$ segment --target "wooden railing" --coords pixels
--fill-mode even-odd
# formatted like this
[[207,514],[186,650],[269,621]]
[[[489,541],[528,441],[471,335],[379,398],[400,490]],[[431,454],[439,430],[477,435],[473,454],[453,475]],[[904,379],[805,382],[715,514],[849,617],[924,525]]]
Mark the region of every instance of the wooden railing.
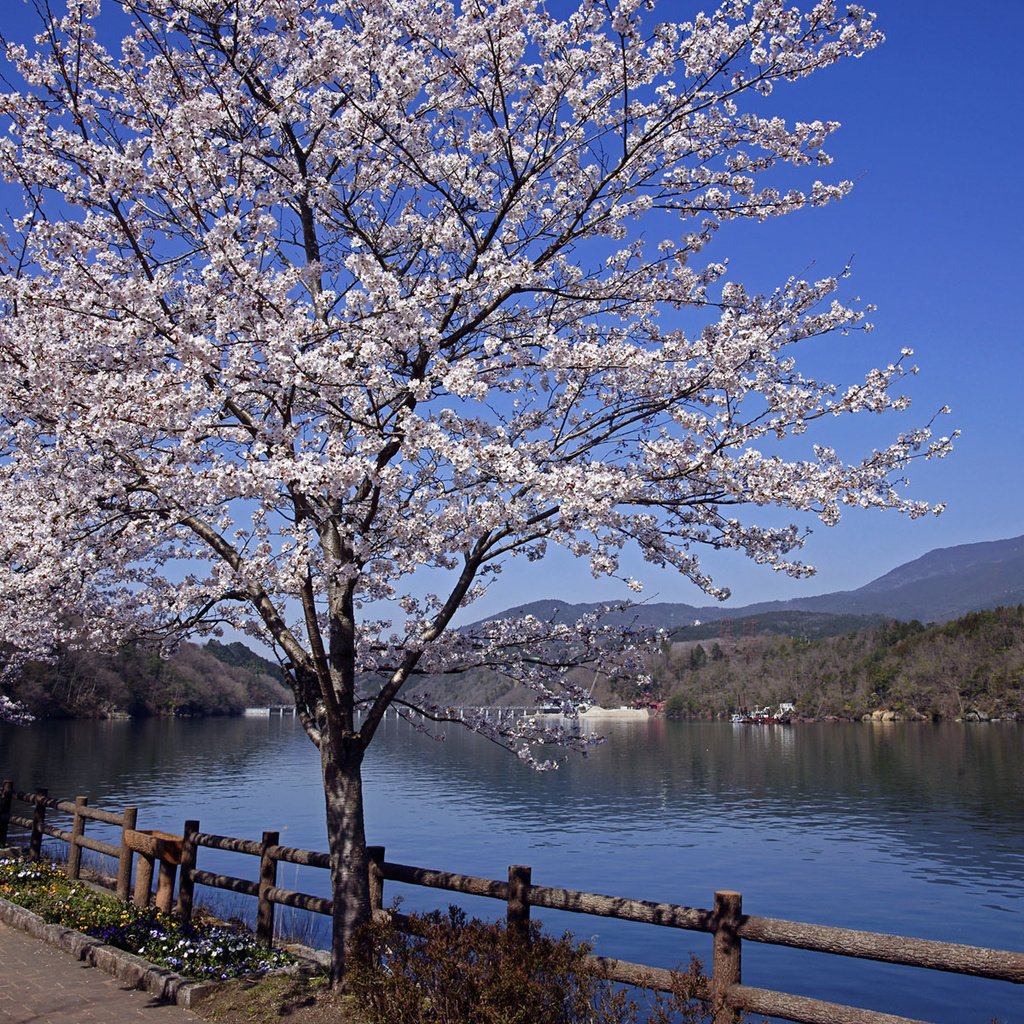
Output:
[[[79,879],[81,869],[81,850],[86,849],[113,857],[118,861],[116,891],[119,898],[127,901],[130,893],[133,853],[125,839],[126,832],[135,829],[138,808],[129,806],[119,813],[89,807],[87,796],[76,796],[73,801],[52,799],[45,788],[28,793],[15,790],[10,780],[5,780],[0,787],[0,847],[5,846],[10,824],[30,830],[27,855],[30,860],[39,860],[43,835],[67,842],[69,847],[67,870],[70,879]],[[91,838],[85,834],[87,821],[96,821],[121,827],[121,843],[115,845]],[[72,831],[56,828],[46,823],[47,808],[72,815]],[[31,818],[14,813],[14,802],[26,804],[33,809]]]
[[[526,928],[533,906],[705,933],[713,936],[712,973],[698,996],[710,1006],[715,1024],[732,1024],[737,1011],[764,1014],[804,1024],[924,1024],[912,1019],[741,984],[742,942],[754,942],[1024,984],[1024,953],[744,915],[740,892],[716,891],[711,909],[623,898],[533,884],[530,866],[510,865],[506,880],[487,879],[385,861],[384,847],[370,847],[370,897],[374,915],[384,914],[384,882],[390,881],[504,901],[509,928]],[[140,844],[160,860],[159,841],[138,840],[138,836],[166,836],[172,870],[179,859],[181,871],[176,912],[188,921],[191,917],[196,884],[254,897],[257,901],[256,935],[268,942],[273,938],[275,906],[286,906],[325,915],[332,914],[332,900],[277,886],[277,864],[284,862],[330,870],[329,854],[279,845],[279,833],[267,831],[256,841],[201,832],[198,820],[186,821],[180,838],[161,833],[124,833],[121,848],[83,841],[83,834],[44,828],[41,808],[52,807],[118,824],[136,810],[128,807],[122,816],[87,808],[81,796],[73,802],[49,800],[45,792],[15,794],[9,782],[0,792],[0,846],[5,841],[7,821],[33,829],[29,855],[39,856],[37,835],[46,834],[83,847],[129,859]],[[605,957],[591,957],[598,974],[612,981],[663,991],[671,990],[673,971]],[[259,860],[256,879],[213,873],[199,868],[196,861],[202,848],[249,855]],[[37,808],[32,819],[10,814],[11,796]],[[135,901],[149,898],[136,884]],[[402,928],[403,915],[389,915]]]

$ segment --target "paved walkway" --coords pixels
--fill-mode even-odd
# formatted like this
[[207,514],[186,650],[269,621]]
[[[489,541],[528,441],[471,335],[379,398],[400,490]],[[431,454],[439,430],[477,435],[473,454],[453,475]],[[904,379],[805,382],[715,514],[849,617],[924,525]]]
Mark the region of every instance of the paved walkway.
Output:
[[200,1019],[193,1012],[158,1001],[148,993],[122,987],[123,983],[102,971],[17,929],[0,922],[0,1024],[116,1024],[149,1021],[155,1024],[183,1024]]

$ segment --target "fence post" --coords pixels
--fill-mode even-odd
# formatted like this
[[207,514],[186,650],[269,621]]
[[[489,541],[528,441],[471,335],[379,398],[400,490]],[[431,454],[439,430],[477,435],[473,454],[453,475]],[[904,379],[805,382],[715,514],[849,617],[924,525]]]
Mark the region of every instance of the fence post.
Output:
[[136,828],[137,818],[137,807],[129,806],[124,809],[123,815],[122,832],[120,839],[118,870],[116,886],[116,896],[123,902],[128,902],[131,894],[131,883],[133,852],[126,843],[125,832]]
[[269,945],[272,944],[274,932],[274,904],[267,896],[267,890],[272,887],[276,887],[277,875],[277,860],[268,852],[270,847],[279,845],[279,833],[275,831],[265,831],[262,836],[258,890],[258,901],[256,935],[257,939]]
[[714,923],[712,990],[714,1001],[713,1024],[733,1024],[738,1018],[737,1012],[728,1006],[729,988],[741,982],[741,941],[738,930],[742,914],[742,896],[738,891],[715,891],[713,919]]
[[371,915],[378,911],[383,909],[383,887],[384,883],[383,866],[385,851],[385,846],[368,846],[367,851],[369,875],[369,894]]
[[87,796],[80,795],[75,797],[75,810],[72,825],[72,835],[70,843],[67,867],[67,877],[72,880],[80,879],[82,850],[78,840],[83,836],[85,829],[85,818],[80,814],[81,809],[89,805]]
[[5,779],[0,787],[0,847],[5,846],[7,842],[7,837],[13,793],[13,780]]
[[195,834],[199,832],[199,820],[186,820],[183,829],[183,839],[180,872],[178,902],[176,912],[185,925],[189,925],[191,921],[193,908],[194,884],[192,873],[196,865],[197,848],[194,839]]
[[150,902],[153,877],[155,865],[155,858],[143,852],[138,852],[138,856],[136,861],[135,880],[132,902],[138,907],[144,909],[149,906]]
[[177,872],[177,865],[175,856],[172,848],[164,848],[157,858],[159,863],[157,884],[154,902],[158,910],[169,915],[172,910],[174,895],[175,879]]
[[532,871],[531,866],[517,865],[511,865],[508,872],[507,928],[525,939],[529,935],[530,907],[528,896],[528,890],[531,883]]
[[33,820],[28,859],[32,861],[39,861],[41,857],[41,848],[46,809],[45,802],[48,795],[48,788],[41,788],[33,795],[37,798],[34,805]]

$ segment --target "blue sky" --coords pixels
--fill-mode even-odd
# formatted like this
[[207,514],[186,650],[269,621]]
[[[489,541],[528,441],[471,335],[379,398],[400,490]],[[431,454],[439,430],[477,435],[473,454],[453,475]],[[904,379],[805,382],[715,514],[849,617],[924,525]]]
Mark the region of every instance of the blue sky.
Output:
[[[952,0],[876,0],[866,6],[876,12],[887,43],[860,59],[827,69],[788,92],[776,91],[788,116],[840,120],[843,126],[827,147],[836,159],[831,171],[857,185],[842,203],[758,225],[726,226],[715,243],[717,256],[729,256],[733,275],[768,288],[791,273],[825,276],[853,258],[853,292],[878,306],[874,332],[838,349],[828,360],[838,378],[894,359],[902,345],[912,347],[921,373],[906,384],[914,403],[905,423],[920,423],[946,403],[953,412],[939,421],[941,433],[962,430],[955,452],[945,459],[910,466],[911,496],[949,503],[944,515],[912,521],[893,513],[853,510],[832,530],[817,524],[803,556],[818,567],[817,577],[796,582],[732,555],[706,560],[733,593],[729,606],[854,588],[934,548],[1024,534],[1024,325],[1024,216],[1018,193],[1024,152],[1024,97],[1016,48],[1024,33],[1024,4],[1007,0],[968,5]],[[619,592],[611,584],[595,583],[560,559],[549,564],[550,581],[532,579],[521,595],[599,600]],[[855,418],[840,440],[849,453],[883,443],[901,427],[898,418]],[[705,604],[696,587],[640,565],[629,567],[647,583],[645,598]]]
[[[1018,193],[1024,154],[1024,100],[1017,47],[1024,36],[1024,2],[995,0],[969,6],[955,0],[874,0],[873,8],[888,42],[862,59],[831,68],[773,97],[787,117],[837,119],[844,125],[828,148],[836,160],[832,173],[857,182],[852,195],[839,204],[758,225],[728,225],[708,253],[716,259],[730,257],[731,277],[768,289],[792,274],[826,276],[853,259],[852,291],[878,306],[875,331],[815,354],[843,383],[857,379],[867,368],[894,360],[902,346],[912,347],[922,372],[907,385],[915,403],[906,421],[874,417],[830,438],[849,454],[883,443],[902,427],[926,420],[944,403],[953,409],[940,423],[941,432],[963,431],[952,457],[910,468],[911,496],[949,503],[943,516],[911,522],[893,513],[851,512],[831,531],[818,523],[803,555],[820,569],[811,580],[793,581],[734,556],[718,556],[706,564],[733,592],[732,605],[854,588],[934,548],[1024,534],[1024,462],[1018,418],[1024,406],[1024,341],[1020,309],[1024,296],[1023,218]],[[474,617],[535,597],[601,601],[626,595],[621,583],[591,580],[586,567],[558,554],[539,565],[509,568],[493,592],[473,609]],[[622,570],[645,581],[647,599],[707,603],[702,593],[686,582],[627,558]],[[2,30],[8,37],[25,38],[34,22],[30,3],[5,0]],[[698,4],[662,1],[666,16],[689,16]]]
[[[817,578],[797,583],[748,568],[728,572],[737,603],[855,587],[933,548],[1024,534],[1024,456],[1018,417],[1024,396],[1024,331],[1019,309],[1024,293],[1024,217],[1015,194],[1024,150],[1024,99],[1014,47],[1024,31],[1024,4],[1008,0],[968,5],[950,0],[878,0],[873,4],[887,43],[860,60],[831,69],[805,82],[806,101],[817,115],[844,123],[831,148],[838,170],[857,183],[852,195],[832,208],[774,222],[760,230],[758,261],[778,267],[783,252],[798,265],[802,257],[824,268],[852,253],[856,292],[877,305],[876,331],[865,339],[865,357],[878,363],[905,344],[913,348],[922,373],[910,383],[914,421],[945,403],[953,409],[942,425],[963,431],[953,456],[910,469],[913,495],[949,504],[943,516],[913,522],[887,513],[850,514],[834,530],[816,529],[806,553],[820,567]],[[863,424],[872,433],[886,421]]]
[[[931,549],[1024,534],[1024,384],[1024,213],[1016,194],[1024,160],[1024,97],[1015,45],[1024,35],[1024,3],[1005,0],[968,5],[952,0],[877,0],[865,6],[876,12],[887,42],[864,57],[824,71],[773,97],[789,118],[839,120],[843,126],[827,147],[836,160],[830,171],[857,184],[842,203],[756,225],[726,225],[708,253],[730,259],[731,276],[770,289],[790,274],[822,276],[837,272],[852,257],[852,292],[877,305],[874,333],[826,343],[824,361],[840,381],[853,381],[864,369],[894,360],[902,346],[913,347],[920,373],[905,384],[915,403],[906,417],[851,418],[848,430],[829,436],[851,456],[885,442],[903,427],[923,422],[944,404],[953,410],[938,422],[940,432],[963,431],[952,456],[910,466],[908,495],[948,505],[943,515],[912,521],[894,513],[852,510],[835,529],[807,520],[814,531],[802,554],[819,572],[807,580],[791,580],[734,554],[705,557],[706,567],[734,592],[728,606],[856,588]],[[591,580],[585,567],[557,554],[522,574],[510,571],[473,613],[497,611],[516,602],[545,597],[593,601],[624,596],[621,584]],[[637,558],[622,567],[646,583],[644,599],[711,604],[697,588],[671,573],[652,571]],[[699,5],[671,4],[672,14],[687,15]]]

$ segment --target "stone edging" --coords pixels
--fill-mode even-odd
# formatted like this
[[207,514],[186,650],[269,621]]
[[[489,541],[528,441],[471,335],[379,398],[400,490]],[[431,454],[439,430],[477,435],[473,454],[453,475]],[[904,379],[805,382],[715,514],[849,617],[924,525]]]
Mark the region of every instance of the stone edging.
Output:
[[205,997],[223,986],[221,982],[190,980],[166,968],[156,966],[136,955],[104,943],[97,939],[60,925],[47,923],[36,914],[0,897],[0,921],[24,932],[108,973],[127,985],[184,1008],[190,1008],[196,1005]]

